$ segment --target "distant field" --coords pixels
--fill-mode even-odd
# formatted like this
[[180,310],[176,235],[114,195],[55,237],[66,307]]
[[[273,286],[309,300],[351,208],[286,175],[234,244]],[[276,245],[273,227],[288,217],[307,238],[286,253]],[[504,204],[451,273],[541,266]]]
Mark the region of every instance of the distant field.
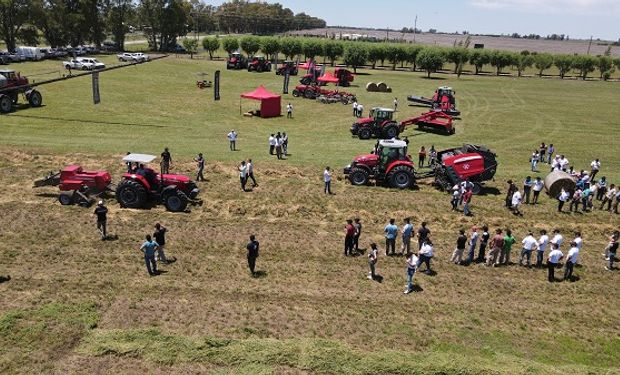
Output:
[[[273,92],[281,91],[281,78],[270,73],[227,71],[222,61],[170,57],[151,63],[103,73],[100,78],[102,104],[93,106],[88,76],[41,87],[44,108],[22,108],[0,118],[0,182],[4,187],[0,202],[0,276],[11,275],[11,280],[0,283],[0,373],[139,373],[298,374],[619,374],[620,332],[616,316],[620,307],[616,273],[604,271],[601,253],[608,234],[620,226],[619,216],[597,211],[586,214],[555,214],[555,201],[545,196],[540,205],[524,207],[525,217],[514,217],[501,207],[506,179],[522,180],[529,173],[528,156],[541,141],[552,143],[580,170],[598,156],[610,182],[620,182],[620,160],[615,134],[620,107],[612,104],[618,93],[618,83],[553,79],[438,75],[429,81],[422,73],[360,70],[351,89],[365,107],[390,106],[394,97],[400,98],[398,120],[424,112],[424,108],[406,105],[407,94],[430,95],[438,85],[454,86],[462,116],[452,137],[407,129],[412,154],[423,144],[441,149],[466,143],[485,144],[498,153],[500,168],[486,195],[473,198],[473,218],[450,212],[449,197],[421,180],[419,190],[395,191],[380,187],[352,188],[339,172],[356,154],[367,153],[374,143],[350,137],[351,107],[339,104],[325,105],[284,94],[283,105],[290,101],[295,107],[294,120],[245,118],[239,114],[257,105],[238,96],[262,83]],[[184,214],[171,214],[158,207],[148,210],[123,210],[109,197],[111,231],[119,235],[118,241],[102,242],[96,236],[91,209],[59,206],[56,188],[30,189],[34,179],[70,163],[111,171],[116,181],[124,169],[120,159],[127,151],[159,154],[166,145],[172,150],[174,171],[193,174],[193,157],[201,151],[207,159],[207,183],[200,183],[204,205]],[[448,262],[459,229],[487,223],[491,228],[510,227],[520,241],[528,230],[560,228],[568,239],[579,229],[586,240],[575,282],[548,284],[543,270],[530,270],[514,265],[506,268],[458,267]],[[436,245],[435,276],[416,275],[419,292],[404,297],[404,258],[380,256],[378,271],[384,278],[382,284],[366,280],[367,257],[343,258],[342,233],[345,219],[357,216],[364,222],[363,249],[375,240],[383,251],[383,227],[390,217],[428,221]],[[137,246],[158,220],[169,228],[168,255],[178,258],[162,275],[148,279]],[[259,186],[251,193],[241,193],[235,166],[241,159],[254,158]],[[251,232],[261,241],[260,278],[249,278],[245,261],[245,244]],[[268,155],[267,137],[277,130],[290,134],[289,159],[280,162]],[[44,78],[65,73],[56,61],[19,64],[22,74]],[[199,90],[194,83],[205,71],[211,80],[216,69],[222,70],[222,101],[213,102],[211,89]],[[335,197],[322,195],[321,172],[327,164],[336,170]],[[389,83],[393,94],[366,93],[363,88],[368,81]],[[229,152],[226,134],[233,128],[239,132],[238,152]],[[114,56],[101,57],[108,64],[116,63]],[[512,260],[516,261],[520,247],[514,246]]]

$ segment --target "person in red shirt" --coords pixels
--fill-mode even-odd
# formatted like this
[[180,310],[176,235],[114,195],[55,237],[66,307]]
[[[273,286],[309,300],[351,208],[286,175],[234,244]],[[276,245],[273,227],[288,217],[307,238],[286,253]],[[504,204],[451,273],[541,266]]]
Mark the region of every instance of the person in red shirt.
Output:
[[491,240],[490,247],[491,249],[487,256],[486,266],[495,266],[496,261],[499,254],[504,245],[504,238],[502,234],[502,230],[498,228],[495,233],[495,235]]
[[463,195],[463,204],[464,202],[463,212],[465,216],[471,216],[470,205],[473,194],[472,189],[469,188],[468,187]]
[[353,251],[354,239],[356,232],[356,230],[351,219],[348,219],[345,228],[345,239],[344,254],[345,256],[349,255],[353,255]]
[[425,165],[424,164],[427,154],[425,147],[426,146],[421,146],[421,147],[418,154],[418,167],[421,168]]

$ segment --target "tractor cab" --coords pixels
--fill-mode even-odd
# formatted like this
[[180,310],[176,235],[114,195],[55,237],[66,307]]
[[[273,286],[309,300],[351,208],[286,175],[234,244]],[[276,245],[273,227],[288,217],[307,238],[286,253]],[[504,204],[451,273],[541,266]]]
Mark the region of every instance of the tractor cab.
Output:
[[390,108],[373,107],[369,113],[369,117],[376,122],[380,122],[388,120],[392,120],[394,112],[394,110]]
[[384,169],[393,162],[403,160],[409,160],[407,153],[407,143],[403,141],[399,140],[392,139],[390,140],[380,140],[376,148],[375,153],[379,158],[379,162],[378,167]]

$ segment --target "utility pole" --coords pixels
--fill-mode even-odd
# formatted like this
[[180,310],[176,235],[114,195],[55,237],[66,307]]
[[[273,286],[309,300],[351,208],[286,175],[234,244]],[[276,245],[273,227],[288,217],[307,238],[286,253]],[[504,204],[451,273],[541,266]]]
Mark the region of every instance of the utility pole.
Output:
[[414,24],[413,39],[413,43],[417,42],[416,41],[417,24],[417,17],[418,19],[417,13],[415,19]]
[[588,46],[587,51],[587,55],[589,55],[593,39],[593,36],[591,36]]

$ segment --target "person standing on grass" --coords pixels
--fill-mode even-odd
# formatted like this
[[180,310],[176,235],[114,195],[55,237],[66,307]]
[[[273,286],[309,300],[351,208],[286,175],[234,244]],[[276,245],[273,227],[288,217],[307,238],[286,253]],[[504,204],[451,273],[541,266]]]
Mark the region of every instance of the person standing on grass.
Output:
[[155,230],[153,234],[153,237],[158,245],[156,260],[164,263],[168,263],[164,250],[166,241],[165,240],[165,236],[168,230],[159,223],[155,223]]
[[466,244],[467,240],[467,236],[465,235],[465,231],[461,229],[460,231],[459,229],[459,235],[457,239],[456,247],[452,255],[451,260],[454,264],[460,264],[462,263],[462,259]]
[[604,197],[600,206],[600,210],[604,209],[605,204],[607,204],[607,211],[611,211],[612,206],[612,202],[614,201],[617,190],[615,185],[611,184],[608,189],[605,193]]
[[355,251],[359,253],[359,239],[361,235],[362,231],[362,225],[360,221],[360,218],[355,218],[354,221],[355,234],[354,237],[354,245]]
[[288,154],[288,136],[286,132],[283,132],[282,135],[282,151],[284,156],[286,157]]
[[516,189],[512,197],[512,205],[511,207],[514,214],[519,216],[523,216],[523,214],[520,210],[520,208],[522,201],[522,196],[519,190],[517,189]]
[[238,167],[240,181],[241,187],[243,192],[246,192],[247,174],[247,165],[245,160],[244,159]]
[[418,240],[419,250],[421,249],[424,243],[424,241],[428,239],[431,233],[431,231],[425,226],[427,226],[427,222],[423,221],[421,224],[421,226],[418,230],[417,235],[418,233]]
[[287,105],[286,110],[287,108],[287,118],[291,118],[293,117],[292,112],[293,114],[293,107],[291,103],[289,102]]
[[543,142],[542,142],[539,148],[539,155],[538,159],[541,163],[545,163],[546,161],[546,157],[545,159],[547,148],[546,144]]
[[592,193],[589,187],[585,187],[585,188],[582,192],[581,198],[582,208],[582,212],[585,212],[590,211],[591,197]]
[[532,188],[534,184],[532,180],[531,176],[527,176],[523,184],[523,190],[526,204],[530,204],[530,196]]
[[608,263],[605,267],[606,270],[611,271],[613,270],[613,266],[619,245],[620,237],[620,231],[616,231],[610,237],[609,242],[605,249],[605,258]]
[[567,254],[565,266],[565,270],[563,280],[565,281],[569,280],[570,282],[572,279],[574,267],[577,263],[580,249],[573,240],[571,242],[571,247]]
[[[607,181],[605,176],[602,176],[600,180],[596,182],[596,188],[597,186],[596,193],[596,198],[598,201],[602,201],[607,191]],[[596,181],[592,180],[593,184]]]
[[569,160],[564,156],[566,155],[560,155],[559,163],[560,167],[560,170],[567,172],[570,163]]
[[236,151],[236,142],[238,135],[234,129],[229,132],[227,136],[227,137],[229,141],[229,147],[231,151]]
[[416,271],[420,266],[423,262],[426,266],[426,270],[424,272],[428,274],[432,272],[430,262],[434,255],[434,251],[432,241],[427,236],[424,240],[418,253],[419,258],[416,267]]
[[539,160],[539,154],[537,150],[534,150],[530,158],[531,170],[533,172],[537,172],[537,164]]
[[506,266],[510,265],[511,248],[514,243],[516,243],[516,240],[512,233],[510,229],[507,229],[506,232],[500,257],[498,263]]
[[252,159],[248,159],[246,164],[247,168],[247,176],[246,181],[249,179],[253,180],[252,181],[253,187],[257,187],[258,185],[255,179],[254,172],[254,165]]
[[488,226],[484,225],[482,228],[483,231],[481,237],[479,250],[478,255],[476,262],[479,263],[484,263],[485,261],[485,254],[489,239],[490,239],[490,235],[488,231]]
[[463,205],[464,203],[463,210],[463,214],[466,216],[471,216],[470,206],[473,195],[473,193],[472,189],[468,187],[464,193],[463,196]]
[[384,232],[386,243],[386,247],[385,252],[388,257],[389,253],[391,247],[391,254],[394,255],[395,253],[395,243],[398,231],[398,227],[395,224],[395,219],[390,219],[388,224],[384,227]]
[[526,237],[522,241],[522,249],[519,261],[519,265],[523,267],[523,258],[526,258],[526,264],[528,268],[531,267],[531,257],[532,251],[536,250],[538,245],[538,241],[534,238],[533,234],[534,233],[530,231]]
[[356,233],[355,228],[351,219],[347,219],[346,221],[345,230],[345,235],[344,254],[345,256],[352,255],[353,255],[353,251],[354,239]]
[[377,245],[374,242],[370,244],[371,249],[368,255],[368,263],[370,271],[367,277],[370,280],[375,280],[376,276],[376,266],[378,259],[378,249]]
[[582,192],[580,188],[577,187],[573,194],[569,207],[569,212],[573,212],[573,208],[574,212],[578,212],[578,208],[581,201]]
[[101,240],[105,240],[107,237],[107,216],[108,210],[105,206],[103,200],[99,200],[97,206],[94,211],[94,215],[96,215],[97,219],[97,229],[101,236]]
[[157,242],[152,240],[151,235],[146,235],[146,241],[141,245],[140,249],[143,253],[146,266],[148,272],[150,276],[154,276],[158,274],[156,261],[155,258],[155,252],[158,250],[159,246]]
[[403,227],[401,232],[402,234],[402,240],[401,253],[403,254],[407,254],[411,252],[410,247],[411,239],[414,234],[413,229],[414,231],[414,226],[410,223],[410,218],[405,218],[404,221],[405,223]]
[[425,165],[424,164],[427,154],[427,150],[426,152],[425,146],[421,146],[421,147],[418,154],[418,167],[421,168]]
[[395,113],[397,111],[398,103],[398,99],[396,96],[393,101],[394,109]]
[[278,160],[282,160],[282,140],[281,135],[278,131],[278,133],[275,138],[275,147],[276,155]]
[[564,255],[557,245],[552,243],[552,249],[549,255],[547,260],[548,276],[548,282],[554,282],[556,281],[554,273],[556,268],[558,267],[559,262],[563,259]]
[[533,191],[533,197],[532,204],[534,205],[538,203],[538,199],[541,192],[544,186],[544,184],[541,178],[542,177],[536,177],[536,179],[533,183],[532,189]]
[[324,190],[325,194],[332,194],[331,188],[331,184],[332,176],[329,165],[324,170],[323,174],[324,186]]
[[250,235],[250,241],[246,247],[247,251],[247,256],[248,266],[252,277],[256,276],[255,270],[256,260],[259,256],[259,241],[257,241],[255,235]]
[[466,262],[467,266],[468,265],[472,264],[474,262],[475,252],[479,236],[477,227],[475,226],[473,227],[472,228],[472,232],[470,237],[469,246],[469,250]]
[[437,152],[434,147],[434,145],[432,145],[429,151],[429,167],[433,168],[435,165],[437,161]]
[[205,164],[205,160],[202,153],[199,153],[197,157],[193,160],[197,163],[197,170],[196,181],[205,181],[204,174],[203,175]]
[[361,103],[358,103],[357,108],[357,117],[363,117],[363,113],[364,107]]
[[550,164],[551,166],[552,162],[553,156],[555,152],[555,148],[553,144],[550,144],[547,150],[547,154],[548,164]]
[[458,211],[458,206],[460,198],[460,189],[457,184],[452,188],[451,203],[452,207],[452,211]]
[[[404,292],[404,294],[408,294],[413,292],[414,278],[415,273],[419,265],[419,257],[413,253],[409,251],[406,255],[406,259],[407,281],[407,288]],[[427,270],[431,269],[427,265]]]
[[490,246],[491,250],[490,250],[486,260],[486,266],[497,266],[499,262],[497,262],[498,256],[502,250],[504,243],[504,237],[502,234],[502,230],[498,228],[495,232],[495,234],[491,240]]
[[595,160],[591,162],[591,172],[590,176],[591,180],[593,180],[600,170],[601,166],[600,160],[597,157]]
[[354,101],[352,105],[353,112],[353,116],[356,117],[358,116],[358,102],[356,101]]
[[507,180],[508,187],[505,200],[505,202],[506,208],[510,209],[512,205],[512,199],[514,194],[516,190],[518,190],[516,186],[512,180]]
[[275,134],[271,134],[268,141],[269,143],[269,153],[270,155],[274,155],[275,147],[276,143],[275,138]]
[[563,207],[565,203],[569,200],[570,195],[563,187],[558,197],[558,212],[563,212]]
[[536,267],[539,268],[543,266],[544,253],[549,243],[549,236],[547,235],[547,231],[543,229],[540,232],[541,235],[537,243],[537,256]]
[[172,162],[171,154],[170,153],[168,148],[166,147],[162,153],[161,154],[161,159],[160,163],[161,171],[162,174],[167,174],[169,173],[169,169]]

